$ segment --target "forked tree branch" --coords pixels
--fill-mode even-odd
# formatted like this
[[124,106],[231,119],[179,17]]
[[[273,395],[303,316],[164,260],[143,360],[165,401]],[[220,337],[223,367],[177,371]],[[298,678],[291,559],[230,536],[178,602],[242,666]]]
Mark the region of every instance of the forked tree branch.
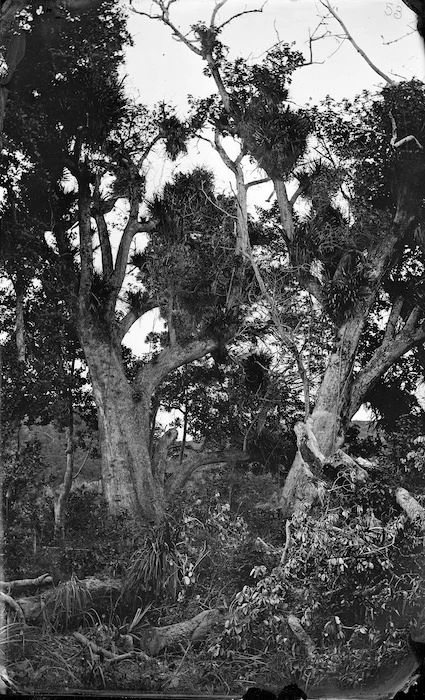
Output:
[[217,14],[222,7],[229,1],[227,0],[216,0],[216,3],[211,15],[210,26],[211,28],[215,28],[215,22]]
[[399,359],[416,346],[425,341],[425,321],[420,321],[423,312],[418,307],[414,307],[403,327],[394,337],[392,341],[386,340],[376,349],[369,361],[356,376],[353,385],[349,410],[350,419],[356,413],[368,392],[375,384],[382,375]]
[[130,7],[135,13],[148,18],[161,21],[171,29],[174,37],[183,42],[191,51],[200,56],[202,56],[202,51],[196,46],[194,42],[187,38],[170,19],[169,14],[169,9],[172,3],[177,0],[170,0],[167,2],[164,0],[152,0],[152,3],[158,7],[160,11],[160,14],[155,14],[137,9],[134,6],[134,1],[130,0]]

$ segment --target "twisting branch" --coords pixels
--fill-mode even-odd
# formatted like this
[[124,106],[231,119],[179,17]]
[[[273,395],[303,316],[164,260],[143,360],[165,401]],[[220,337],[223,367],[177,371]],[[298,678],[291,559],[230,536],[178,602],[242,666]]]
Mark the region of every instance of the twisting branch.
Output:
[[118,323],[117,334],[119,342],[121,342],[125,336],[130,330],[136,321],[143,317],[147,312],[152,310],[158,307],[158,301],[151,299],[147,301],[139,308],[137,310],[133,308],[128,311],[125,315]]
[[395,81],[378,68],[356,42],[343,21],[332,6],[329,0],[319,0],[321,4],[336,20],[340,25],[344,32],[346,37],[355,49],[361,56],[373,71],[376,73],[390,85],[395,84]]
[[392,127],[392,135],[390,143],[393,147],[397,149],[408,143],[414,142],[419,149],[419,150],[423,150],[423,146],[414,135],[409,135],[402,138],[398,139],[397,125],[394,116],[390,110],[389,115]]

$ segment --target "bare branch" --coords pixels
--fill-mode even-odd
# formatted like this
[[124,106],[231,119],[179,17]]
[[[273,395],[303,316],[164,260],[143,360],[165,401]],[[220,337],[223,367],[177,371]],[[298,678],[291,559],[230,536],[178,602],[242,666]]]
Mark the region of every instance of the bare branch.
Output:
[[228,0],[216,0],[216,3],[211,16],[210,26],[211,28],[215,28],[215,21],[217,14],[222,7],[226,4]]
[[246,189],[250,188],[251,187],[263,184],[270,182],[270,178],[266,177],[267,178],[261,178],[250,182],[245,184]]
[[211,72],[211,74],[216,84],[216,86],[224,106],[226,112],[230,113],[231,109],[231,105],[230,96],[226,89],[224,84],[218,67],[211,53],[210,52],[206,54],[201,54],[206,61]]
[[144,160],[145,160],[155,145],[164,137],[164,133],[158,133],[148,144],[142,154],[139,160],[141,164]]
[[309,47],[309,60],[303,63],[302,66],[304,67],[315,64],[321,64],[325,61],[313,61],[313,44],[315,41],[319,41],[325,38],[329,35],[329,32],[327,31],[320,35],[316,35],[321,26],[325,25],[325,20],[322,18],[312,33],[309,32],[309,41],[308,39]]
[[423,146],[417,139],[414,135],[409,135],[398,140],[397,125],[395,119],[391,111],[390,110],[389,115],[391,121],[392,129],[392,137],[390,142],[393,147],[397,149],[404,145],[408,143],[414,142],[420,150],[423,150]]
[[343,21],[331,5],[330,0],[319,0],[322,6],[326,8],[328,11],[336,20],[340,25],[344,32],[346,37],[355,49],[361,56],[373,71],[376,73],[389,84],[396,84],[391,78],[378,68],[361,48],[354,39]]
[[168,26],[169,26],[173,33],[174,37],[181,41],[193,52],[202,57],[202,51],[180,31],[176,25],[169,19],[169,11],[170,5],[176,0],[172,0],[166,4],[163,0],[154,0],[154,4],[160,8],[161,12],[160,14],[154,14],[136,9],[132,1],[130,3],[131,8],[135,13],[150,19],[159,20]]
[[219,154],[223,161],[226,165],[233,173],[237,174],[237,165],[235,161],[233,161],[225,150],[221,142],[221,137],[219,131],[215,129],[214,136],[214,143],[217,150]]
[[262,13],[267,1],[268,0],[265,0],[265,1],[261,7],[256,9],[246,10],[240,12],[234,15],[217,27],[217,30],[222,30],[223,28],[234,20],[242,16],[247,14],[258,13]]
[[383,35],[381,35],[382,42],[384,46],[387,46],[396,43],[413,34],[417,31],[413,28],[408,32],[397,38],[392,40],[386,41],[385,40]]

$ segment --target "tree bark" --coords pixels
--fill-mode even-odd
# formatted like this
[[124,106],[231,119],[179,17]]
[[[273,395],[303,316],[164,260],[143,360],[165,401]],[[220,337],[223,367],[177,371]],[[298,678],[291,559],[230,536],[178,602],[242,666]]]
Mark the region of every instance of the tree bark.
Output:
[[21,589],[30,588],[35,588],[53,585],[53,578],[47,573],[32,579],[20,579],[8,581],[0,581],[0,590],[4,590],[8,593],[14,592]]
[[16,292],[16,319],[15,328],[17,352],[18,356],[18,361],[23,364],[26,362],[26,350],[25,331],[24,308],[24,292],[20,290]]
[[[400,333],[396,334],[396,322],[391,313],[382,343],[366,366],[354,376],[353,371],[360,341],[368,316],[385,275],[391,268],[397,256],[397,248],[411,227],[417,214],[418,206],[405,191],[401,190],[398,194],[397,208],[391,229],[386,235],[381,235],[369,252],[364,265],[364,284],[352,311],[338,329],[335,348],[331,354],[322,380],[311,416],[307,420],[303,430],[298,432],[298,453],[288,475],[281,494],[281,505],[285,518],[301,508],[309,508],[317,497],[323,462],[344,444],[345,430],[348,422],[364,401],[367,390],[406,352],[423,339],[425,332],[424,323],[420,323],[420,312],[414,308]],[[339,274],[338,268],[334,276]]]
[[75,449],[74,451],[73,417],[71,412],[70,423],[66,429],[66,437],[67,441],[66,452],[66,466],[63,481],[58,491],[54,493],[54,535],[56,539],[64,539],[65,533],[65,516],[68,499],[71,489],[73,476]]
[[188,620],[160,628],[154,627],[137,631],[143,651],[151,656],[157,655],[165,648],[190,640],[195,642],[203,639],[213,626],[221,620],[224,615],[217,609],[205,610]]
[[396,500],[398,504],[403,510],[411,521],[417,524],[425,534],[425,510],[411,494],[406,489],[399,487],[396,491]]
[[124,373],[119,348],[113,346],[112,342],[108,343],[99,330],[94,330],[94,321],[89,311],[85,311],[85,318],[79,318],[79,333],[91,376],[94,397],[97,409],[101,452],[101,471],[103,490],[110,514],[117,515],[126,511],[133,518],[149,523],[157,523],[162,520],[164,513],[164,498],[161,484],[157,483],[153,475],[149,451],[149,420],[150,396],[145,394],[139,400],[135,398],[131,387]]

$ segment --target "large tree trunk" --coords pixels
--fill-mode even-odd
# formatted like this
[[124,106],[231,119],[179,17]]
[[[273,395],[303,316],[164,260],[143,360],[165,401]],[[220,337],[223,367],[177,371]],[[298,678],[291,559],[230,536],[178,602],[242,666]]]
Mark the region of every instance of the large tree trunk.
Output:
[[329,358],[312,413],[304,424],[299,424],[296,431],[298,448],[296,457],[285,482],[281,496],[281,507],[286,518],[298,510],[311,507],[320,490],[321,472],[324,464],[343,444],[346,425],[365,399],[367,392],[399,358],[425,338],[425,324],[421,323],[422,313],[416,306],[405,321],[402,316],[402,306],[396,301],[390,313],[381,344],[373,354],[368,363],[353,376],[353,370],[362,333],[384,276],[395,262],[400,243],[415,221],[418,211],[418,203],[411,200],[409,192],[402,188],[398,196],[397,208],[391,230],[378,238],[374,247],[369,251],[364,268],[364,285],[351,313],[338,329],[336,346]]
[[349,409],[352,381],[352,370],[359,342],[365,321],[365,316],[363,312],[347,320],[339,329],[337,346],[330,357],[320,387],[312,414],[304,423],[299,423],[295,430],[297,437],[297,453],[282,490],[280,504],[285,517],[311,506],[318,494],[318,484],[324,463],[343,443],[346,424],[349,419]]
[[108,343],[101,333],[94,330],[93,319],[85,318],[79,322],[79,335],[85,354],[91,377],[95,402],[97,407],[101,456],[101,472],[103,491],[110,513],[115,515],[125,512],[135,519],[149,523],[160,522],[164,514],[164,497],[162,484],[157,483],[153,474],[149,451],[149,397],[135,397],[123,369],[120,348],[114,346],[113,342]]
[[312,414],[312,428],[320,449],[325,456],[329,456],[343,443],[346,425],[350,417],[348,413],[352,382],[352,371],[360,339],[366,320],[365,314],[361,313],[347,320],[338,331],[338,345],[330,357],[320,387]]

